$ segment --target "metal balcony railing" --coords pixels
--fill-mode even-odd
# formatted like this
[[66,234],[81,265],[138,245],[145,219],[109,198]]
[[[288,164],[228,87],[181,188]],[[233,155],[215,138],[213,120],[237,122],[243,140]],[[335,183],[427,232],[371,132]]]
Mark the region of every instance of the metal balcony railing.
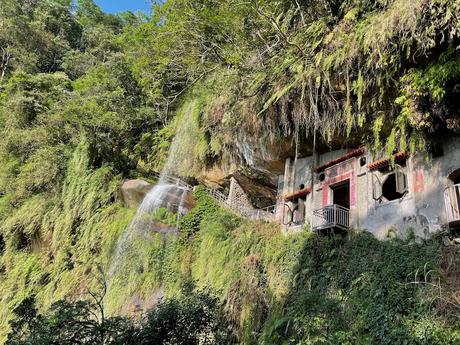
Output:
[[456,222],[460,221],[460,184],[456,184],[447,188],[444,192],[444,197],[446,209],[447,219],[448,223]]
[[208,194],[214,198],[222,207],[235,213],[243,217],[254,220],[275,221],[276,205],[272,206],[262,209],[256,209],[240,203],[236,200],[228,200],[228,197],[224,194],[217,190],[208,188],[207,190]]
[[317,210],[313,211],[312,224],[312,231],[318,231],[326,229],[337,229],[348,230],[350,222],[350,210],[344,207],[335,204],[333,205],[329,205]]

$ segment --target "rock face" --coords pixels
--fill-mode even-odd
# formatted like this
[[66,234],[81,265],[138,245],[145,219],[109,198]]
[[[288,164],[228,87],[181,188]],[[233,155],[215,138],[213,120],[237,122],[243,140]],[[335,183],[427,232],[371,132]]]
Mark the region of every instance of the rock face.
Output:
[[[142,179],[135,179],[133,180],[126,180],[121,187],[121,193],[122,199],[126,206],[132,208],[138,208],[144,199],[148,192],[152,189],[154,185]],[[177,212],[180,204],[183,211],[188,211],[194,207],[196,203],[191,193],[187,192],[182,200],[183,189],[171,185],[159,206],[160,207],[168,208],[170,211]]]
[[180,212],[185,213],[189,211],[194,207],[196,203],[193,197],[193,194],[189,191],[184,191],[184,189],[178,186],[170,184],[165,184],[161,186],[165,187],[161,193],[161,199],[155,201],[156,207],[159,208],[165,208],[174,213]]
[[249,196],[254,207],[266,207],[275,204],[277,185],[277,178],[284,173],[284,164],[286,158],[292,156],[295,152],[290,141],[278,140],[271,144],[268,139],[259,138],[252,135],[239,134],[235,143],[235,147],[224,155],[221,160],[203,170],[199,180],[206,185],[214,187],[223,187],[228,190],[231,177],[235,178],[248,196]]
[[121,187],[121,192],[122,198],[127,207],[134,208],[138,208],[147,193],[152,189],[153,185],[141,179],[137,179],[133,180],[129,180],[125,181]]

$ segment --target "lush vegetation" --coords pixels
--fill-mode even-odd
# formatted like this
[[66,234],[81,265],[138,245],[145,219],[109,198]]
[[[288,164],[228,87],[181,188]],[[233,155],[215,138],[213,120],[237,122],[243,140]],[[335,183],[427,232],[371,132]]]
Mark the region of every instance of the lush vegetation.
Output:
[[13,345],[89,344],[93,345],[100,344],[122,345],[127,344],[151,345],[160,344],[181,344],[185,345],[206,344],[225,344],[228,337],[226,333],[225,321],[217,299],[205,292],[195,292],[192,285],[184,288],[184,296],[162,302],[154,310],[150,311],[140,323],[134,323],[132,319],[120,317],[105,317],[104,312],[97,297],[92,301],[80,301],[73,303],[63,300],[54,304],[46,314],[39,314],[35,307],[33,298],[26,298],[14,311],[17,321],[12,323],[12,330],[6,344]]
[[[395,343],[419,344],[458,343],[458,302],[453,270],[456,253],[445,253],[434,243],[418,244],[393,240],[381,243],[363,234],[344,239],[319,239],[301,234],[281,235],[277,226],[247,222],[221,211],[204,193],[197,191],[198,206],[180,221],[180,237],[155,234],[148,238],[135,238],[113,277],[106,277],[117,241],[135,212],[122,206],[118,191],[123,178],[146,176],[165,167],[187,177],[200,179],[205,168],[242,162],[240,149],[247,139],[268,146],[281,142],[308,146],[340,140],[364,142],[376,149],[421,149],[433,133],[459,130],[459,2],[455,0],[256,0],[171,0],[155,5],[152,16],[127,12],[116,15],[105,14],[90,0],[1,0],[0,13],[0,344],[12,328],[22,330],[10,342],[45,341],[40,336],[56,336],[65,318],[92,323],[88,339],[103,328],[109,338],[127,327],[135,333],[148,326],[148,320],[134,325],[127,319],[108,318],[110,326],[94,323],[92,302],[65,303],[64,298],[78,298],[98,289],[101,279],[109,284],[103,307],[107,315],[130,314],[134,305],[151,306],[160,292],[166,294],[166,308],[180,314],[210,303],[225,314],[230,340],[246,344]],[[219,300],[198,297],[190,302],[182,294],[184,282],[195,281],[199,291],[210,288]],[[172,226],[176,217],[162,209],[154,218]],[[169,148],[181,162],[166,162]],[[31,311],[21,324],[21,316],[27,304]],[[63,332],[76,332],[71,323]],[[176,132],[179,140],[170,146]]]
[[[78,332],[86,336],[71,344],[101,343],[120,344],[128,343],[151,344],[198,344],[198,339],[207,339],[209,344],[237,343],[243,344],[457,344],[460,340],[458,319],[460,307],[455,291],[458,287],[459,252],[454,249],[446,250],[434,240],[423,244],[413,237],[405,241],[394,239],[382,242],[365,233],[357,233],[347,237],[317,237],[303,232],[284,235],[273,225],[243,220],[218,208],[209,197],[198,191],[199,203],[183,222],[182,236],[169,238],[166,247],[161,246],[162,241],[159,237],[151,239],[149,244],[143,239],[144,251],[136,250],[136,258],[128,260],[130,264],[120,268],[120,275],[132,274],[129,286],[119,286],[133,293],[143,291],[136,276],[157,273],[144,282],[144,293],[152,295],[161,288],[166,298],[152,311],[139,310],[132,314],[134,319],[101,316],[107,309],[97,303],[100,289],[92,291],[90,302],[57,302],[44,314],[32,313],[33,308],[22,305],[31,301],[26,299],[15,310],[16,315],[27,314],[11,322],[10,344],[56,342]],[[113,285],[108,292],[108,303],[113,297]]]

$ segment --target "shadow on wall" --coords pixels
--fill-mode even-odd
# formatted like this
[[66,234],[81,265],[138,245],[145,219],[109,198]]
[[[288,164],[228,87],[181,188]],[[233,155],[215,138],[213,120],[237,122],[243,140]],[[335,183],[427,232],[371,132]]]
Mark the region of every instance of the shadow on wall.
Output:
[[[446,176],[446,180],[439,183],[427,185],[427,181],[423,190],[415,192],[411,185],[409,194],[402,197],[402,198],[380,204],[375,204],[373,200],[367,214],[360,214],[359,221],[363,228],[373,233],[376,238],[382,240],[390,236],[395,236],[401,238],[405,238],[412,233],[417,237],[424,239],[428,239],[436,233],[447,228],[443,215],[445,214],[444,191],[448,181]],[[440,162],[438,168],[440,175],[443,170]],[[414,171],[408,173],[414,175]]]

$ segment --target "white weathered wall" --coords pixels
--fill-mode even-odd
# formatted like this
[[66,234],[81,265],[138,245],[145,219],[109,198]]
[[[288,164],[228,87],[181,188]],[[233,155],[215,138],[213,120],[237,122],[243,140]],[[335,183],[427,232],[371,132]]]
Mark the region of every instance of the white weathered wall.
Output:
[[[406,163],[408,183],[408,192],[400,199],[389,201],[379,201],[373,199],[373,195],[372,174],[375,174],[381,178],[384,176],[377,171],[367,171],[367,188],[363,190],[359,189],[359,209],[363,208],[367,209],[367,214],[363,215],[359,218],[358,224],[359,228],[364,229],[374,234],[377,238],[382,239],[386,237],[390,229],[397,231],[398,235],[403,235],[402,231],[407,229],[404,224],[406,219],[413,214],[415,208],[412,177],[410,172],[412,168],[412,159],[408,159]],[[361,184],[361,189],[365,186]]]
[[[427,160],[426,155],[418,155],[407,159],[406,167],[408,186],[408,193],[402,198],[397,200],[380,202],[373,199],[372,174],[377,172],[370,172],[366,166],[376,158],[366,154],[367,164],[361,168],[359,157],[352,159],[348,169],[352,169],[355,180],[356,196],[355,205],[351,209],[353,226],[372,232],[377,238],[384,239],[392,230],[400,237],[406,236],[411,228],[418,237],[428,237],[432,234],[442,229],[446,222],[446,215],[444,199],[444,190],[449,184],[448,176],[454,171],[460,168],[460,136],[451,136],[443,142],[444,155],[435,159]],[[299,159],[294,167],[294,160],[287,161],[286,171],[290,176],[284,176],[285,184],[283,194],[288,194],[298,189],[302,180],[311,181],[311,172],[312,156],[304,159]],[[305,206],[308,222],[313,210],[323,207],[323,188],[329,188],[328,183],[320,183],[315,175],[315,181],[312,194],[308,195]],[[318,156],[319,166],[346,154],[346,150],[338,150]],[[310,186],[310,182],[302,184]]]
[[368,217],[362,217],[360,223],[361,227],[371,232],[378,238],[384,238],[392,227],[399,236],[405,237],[411,229],[416,235],[423,238],[429,237],[434,233],[442,229],[442,226],[446,224],[446,217],[444,197],[444,191],[449,183],[448,177],[450,173],[460,167],[460,139],[456,137],[451,137],[443,142],[444,155],[434,159],[427,159],[426,155],[421,154],[410,158],[407,163],[407,173],[409,192],[401,199],[380,204],[372,199],[372,181],[368,173]]

